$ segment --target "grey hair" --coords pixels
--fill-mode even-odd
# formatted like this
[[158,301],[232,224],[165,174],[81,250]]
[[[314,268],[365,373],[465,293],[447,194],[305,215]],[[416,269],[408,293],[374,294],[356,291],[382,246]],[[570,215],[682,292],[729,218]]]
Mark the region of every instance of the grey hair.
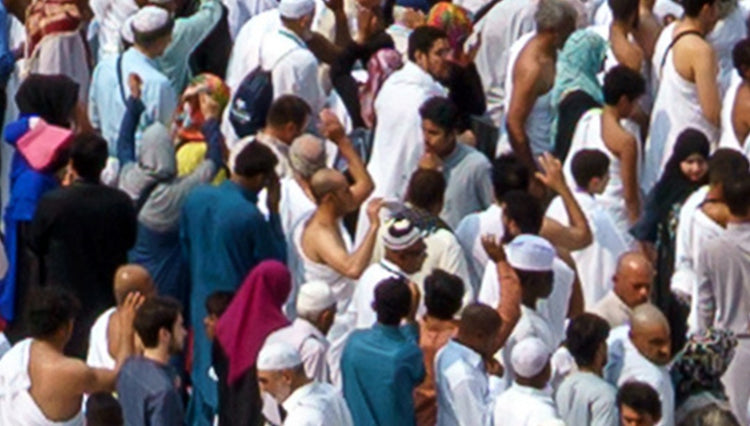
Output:
[[326,151],[324,141],[317,137],[311,134],[303,134],[295,139],[291,145],[289,153],[290,163],[293,170],[305,179],[309,179],[319,170],[326,167]]
[[717,0],[717,7],[719,19],[724,19],[726,18],[739,7],[738,0]]
[[540,0],[537,7],[534,17],[536,25],[537,32],[554,31],[566,28],[575,28],[577,19],[577,10],[566,0]]

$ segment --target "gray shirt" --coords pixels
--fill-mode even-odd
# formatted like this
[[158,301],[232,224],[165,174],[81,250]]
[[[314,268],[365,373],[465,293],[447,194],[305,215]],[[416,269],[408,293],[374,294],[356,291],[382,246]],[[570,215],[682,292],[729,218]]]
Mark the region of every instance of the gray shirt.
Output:
[[616,405],[616,389],[600,377],[592,373],[580,371],[568,376],[559,387],[556,394],[556,403],[559,414],[567,425],[612,426],[618,426],[618,413]]
[[610,324],[608,325],[613,328],[629,323],[629,319],[631,312],[631,310],[613,290],[610,290],[593,308],[588,311],[603,318]]
[[748,331],[748,315],[750,311],[750,223],[730,223],[723,234],[707,242],[700,253],[697,267],[698,283],[697,294],[698,329],[703,330],[709,327],[714,327],[728,329],[736,333],[744,333]]
[[494,202],[494,196],[491,179],[491,165],[488,159],[478,151],[462,143],[457,143],[455,150],[443,160],[443,172],[447,185],[444,198],[445,202],[440,216],[452,229],[456,227],[462,218],[468,214],[484,210]]

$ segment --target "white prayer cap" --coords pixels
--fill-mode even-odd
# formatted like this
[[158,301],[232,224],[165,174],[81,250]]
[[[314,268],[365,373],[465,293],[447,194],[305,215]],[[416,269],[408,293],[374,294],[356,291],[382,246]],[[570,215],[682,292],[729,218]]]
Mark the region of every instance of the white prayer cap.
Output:
[[160,7],[154,6],[146,6],[138,10],[139,11],[132,17],[132,31],[139,33],[150,33],[161,29],[168,26],[170,23],[170,16],[168,11]]
[[298,19],[310,14],[315,10],[315,0],[281,0],[278,7],[281,18],[282,17],[290,19]]
[[546,240],[538,236],[528,234],[524,234],[516,237],[506,248],[508,263],[514,268],[526,271],[551,271],[556,254],[554,247]]
[[316,314],[336,304],[336,300],[332,291],[329,285],[322,281],[312,281],[302,285],[299,289],[296,303],[296,307],[298,315]]
[[132,25],[135,15],[135,14],[129,16],[125,21],[120,30],[120,35],[123,40],[129,44],[134,44],[134,37]]
[[512,349],[511,358],[511,364],[516,376],[526,378],[533,378],[542,371],[549,361],[551,356],[551,352],[544,342],[540,339],[535,337],[527,337],[518,342]]
[[285,342],[273,342],[265,344],[259,353],[257,359],[257,370],[266,371],[278,371],[293,368],[302,364],[300,354],[296,348]]
[[392,250],[397,251],[404,250],[422,239],[424,234],[413,222],[406,218],[400,218],[398,219],[392,219],[386,222],[386,230],[382,238],[385,247]]

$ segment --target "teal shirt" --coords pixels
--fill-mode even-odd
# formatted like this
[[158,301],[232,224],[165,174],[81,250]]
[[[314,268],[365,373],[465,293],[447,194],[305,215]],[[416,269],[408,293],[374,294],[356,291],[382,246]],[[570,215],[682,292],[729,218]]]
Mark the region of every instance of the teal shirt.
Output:
[[385,425],[407,426],[416,424],[413,391],[425,378],[425,371],[422,352],[418,345],[419,334],[418,327],[413,324],[399,327],[376,324],[371,329],[354,331],[349,338],[343,353],[341,363],[344,396],[356,426]]
[[161,70],[167,77],[177,93],[182,93],[187,86],[190,78],[189,59],[194,50],[208,35],[218,23],[222,15],[222,6],[218,0],[203,0],[195,13],[188,17],[176,19],[172,33],[172,40],[163,55],[157,59],[158,65]]

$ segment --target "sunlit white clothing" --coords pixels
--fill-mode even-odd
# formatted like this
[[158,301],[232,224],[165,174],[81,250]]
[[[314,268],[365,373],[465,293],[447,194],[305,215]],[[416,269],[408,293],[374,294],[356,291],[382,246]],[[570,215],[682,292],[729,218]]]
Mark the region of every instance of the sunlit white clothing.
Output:
[[497,204],[493,204],[481,212],[471,214],[463,218],[459,223],[455,230],[455,235],[462,247],[467,258],[471,279],[471,284],[474,290],[478,294],[485,268],[489,260],[488,256],[481,243],[481,237],[485,235],[491,235],[500,241],[504,233],[504,228],[502,220],[502,208]]
[[568,376],[556,391],[555,399],[558,412],[567,425],[610,426],[618,426],[620,421],[616,401],[616,389],[600,377],[590,372],[578,371]]
[[602,299],[591,308],[586,310],[605,319],[612,328],[620,326],[629,323],[630,316],[632,311],[613,290],[610,290]]
[[274,10],[278,7],[278,3],[272,0],[222,0],[227,9],[227,19],[229,27],[230,36],[236,41],[235,45],[252,42],[251,39],[242,38],[241,30],[246,23],[253,18],[269,10]]
[[714,49],[718,60],[719,71],[718,78],[720,94],[724,95],[730,84],[731,78],[737,73],[733,65],[732,50],[736,43],[747,37],[747,28],[743,9],[737,5],[729,15],[718,21],[712,30],[706,37],[706,41],[710,43]]
[[377,316],[372,306],[374,299],[374,291],[378,284],[382,281],[389,278],[407,278],[407,275],[395,264],[383,258],[379,262],[371,264],[363,273],[360,277],[355,288],[351,303],[348,309],[349,313],[355,321],[355,325],[357,329],[367,329],[373,326],[377,321]]
[[638,350],[628,338],[623,341],[624,347],[624,356],[622,369],[617,384],[620,386],[629,381],[639,381],[647,383],[656,391],[660,398],[662,410],[662,417],[657,426],[674,426],[675,396],[675,392],[669,370],[666,366],[659,366],[646,359]]
[[287,414],[283,422],[283,426],[353,426],[351,415],[344,399],[334,387],[328,384],[314,381],[297,389],[284,401],[282,405]]
[[266,344],[274,342],[283,342],[289,344],[297,349],[304,364],[305,372],[308,377],[320,382],[329,382],[329,377],[328,366],[326,360],[326,355],[329,345],[324,335],[312,324],[307,320],[298,317],[289,325],[270,334],[266,339]]
[[91,77],[91,73],[88,65],[89,61],[89,51],[83,36],[80,31],[71,31],[51,34],[43,37],[26,59],[24,65],[26,74],[59,75],[66,75],[79,85],[79,91],[78,100],[83,103],[87,102]]
[[[524,339],[532,337],[539,338],[546,346],[550,353],[554,353],[560,345],[561,341],[554,333],[552,328],[553,324],[548,319],[545,312],[538,308],[533,309],[521,304],[521,314],[520,318],[502,349],[495,354],[495,358],[501,362],[505,369],[503,379],[506,387],[511,385],[516,377],[511,361],[511,356],[514,346]],[[537,302],[537,306],[541,305],[541,300]]]
[[95,368],[114,369],[116,365],[116,361],[109,352],[109,344],[107,332],[110,320],[117,309],[113,307],[105,311],[97,318],[92,327],[89,337],[89,344],[86,362],[88,366]]
[[739,140],[735,131],[732,118],[733,116],[737,93],[742,85],[743,81],[735,72],[731,78],[731,82],[726,92],[722,102],[721,119],[721,137],[719,141],[719,148],[731,148],[743,153],[746,157],[750,158],[750,133],[746,134],[743,140]]
[[545,424],[550,421],[560,419],[549,389],[544,390],[513,383],[507,390],[498,396],[494,410],[494,425],[536,426]]
[[97,57],[101,59],[109,55],[115,55],[121,52],[122,48],[121,37],[121,28],[124,22],[132,15],[138,11],[138,6],[134,0],[92,0],[89,4],[99,25],[98,28],[98,40],[99,48]]

